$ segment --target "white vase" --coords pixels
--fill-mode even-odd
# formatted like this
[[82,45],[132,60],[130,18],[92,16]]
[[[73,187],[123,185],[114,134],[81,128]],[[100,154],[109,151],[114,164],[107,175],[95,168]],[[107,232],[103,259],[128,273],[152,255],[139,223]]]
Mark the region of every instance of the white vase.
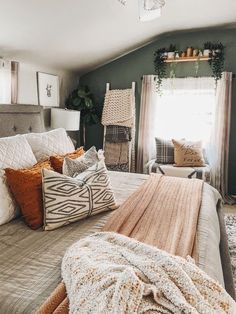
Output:
[[212,55],[215,56],[217,52],[218,54],[220,51],[220,49],[217,49],[212,51]]
[[175,55],[175,52],[168,52],[168,59],[174,59]]
[[204,49],[203,54],[204,57],[209,57],[210,55],[210,50],[208,49]]

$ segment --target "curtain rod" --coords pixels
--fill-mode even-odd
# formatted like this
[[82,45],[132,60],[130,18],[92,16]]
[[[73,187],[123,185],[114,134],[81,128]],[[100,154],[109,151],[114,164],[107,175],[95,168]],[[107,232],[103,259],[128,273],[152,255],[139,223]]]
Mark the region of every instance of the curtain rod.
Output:
[[[235,74],[233,72],[232,77],[233,79],[236,78],[236,74]],[[186,78],[186,77],[177,77],[177,78]],[[143,80],[143,76],[141,77],[141,80]],[[154,75],[155,76],[155,79],[157,75]],[[192,78],[196,78],[196,77],[192,77]],[[198,77],[197,78],[198,78]]]

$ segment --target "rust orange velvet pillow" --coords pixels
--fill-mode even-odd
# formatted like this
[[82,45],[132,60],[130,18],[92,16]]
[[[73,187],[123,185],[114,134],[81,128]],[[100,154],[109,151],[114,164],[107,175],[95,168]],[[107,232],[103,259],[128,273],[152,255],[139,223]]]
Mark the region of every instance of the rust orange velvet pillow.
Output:
[[38,163],[31,168],[27,169],[14,170],[9,168],[5,169],[6,179],[7,177],[7,182],[21,210],[25,222],[29,227],[33,229],[37,229],[43,225],[43,212],[42,189],[42,176],[41,172],[43,168],[52,169],[49,160],[45,160]]
[[78,148],[78,149],[71,153],[66,153],[68,154],[62,155],[50,156],[50,162],[52,167],[56,172],[61,173],[62,173],[63,162],[65,157],[67,157],[71,159],[75,159],[79,157],[85,153],[83,149],[83,147]]

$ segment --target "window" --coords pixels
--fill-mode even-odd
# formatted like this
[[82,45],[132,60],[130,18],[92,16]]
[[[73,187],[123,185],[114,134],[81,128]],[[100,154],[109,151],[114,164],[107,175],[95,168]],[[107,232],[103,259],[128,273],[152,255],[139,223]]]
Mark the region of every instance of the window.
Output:
[[0,60],[0,104],[10,104],[11,102],[11,63],[3,60]]
[[215,84],[213,78],[185,78],[183,79],[164,80],[163,85],[163,95],[157,97],[156,103],[155,124],[155,132],[156,136],[166,139],[180,139],[184,138],[188,140],[202,140],[204,145],[206,146],[210,139],[212,129],[214,121],[216,103],[215,98]]

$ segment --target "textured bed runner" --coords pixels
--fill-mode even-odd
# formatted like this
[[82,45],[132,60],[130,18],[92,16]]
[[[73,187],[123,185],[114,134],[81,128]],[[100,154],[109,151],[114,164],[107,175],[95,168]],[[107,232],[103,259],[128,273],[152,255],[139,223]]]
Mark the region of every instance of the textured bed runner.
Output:
[[[152,174],[146,182],[123,203],[114,213],[103,229],[103,231],[110,231],[119,233],[133,238],[147,244],[155,246],[172,254],[184,257],[191,256],[197,259],[197,253],[195,249],[197,224],[202,195],[203,181],[195,179],[190,180],[188,179],[169,177],[156,174]],[[49,298],[37,312],[41,314],[58,313],[68,313],[68,309],[66,306],[60,309],[61,299],[57,302],[57,295],[53,294]],[[61,284],[58,294],[65,295],[65,287]],[[66,298],[62,303],[67,304]]]
[[227,313],[234,314],[236,310],[236,303],[218,283],[211,278],[191,261],[168,253],[125,236],[109,232],[101,232],[82,239],[73,245],[66,253],[62,262],[62,276],[66,286],[70,304],[70,312],[74,314],[84,313],[99,314],[117,314],[160,313],[165,314],[169,313],[210,314],[220,314]]
[[155,174],[151,174],[149,179],[135,192],[134,192],[114,214],[104,227],[102,231],[113,231],[128,236],[145,243],[155,246],[172,254],[184,257],[188,255],[198,258],[194,252],[193,253],[197,226],[197,224],[201,200],[203,181],[194,179],[190,180],[179,178],[171,177]]

